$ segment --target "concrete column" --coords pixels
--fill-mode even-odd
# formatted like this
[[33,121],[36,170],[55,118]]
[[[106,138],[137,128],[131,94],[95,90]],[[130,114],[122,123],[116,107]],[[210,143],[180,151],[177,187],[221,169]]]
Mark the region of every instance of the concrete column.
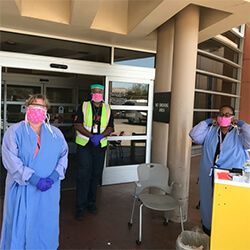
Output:
[[[193,110],[195,82],[196,71],[197,49],[199,25],[199,7],[194,5],[189,5],[179,13],[176,15],[175,22],[174,55],[172,79],[171,104],[168,148],[168,155],[167,164],[170,170],[170,184],[173,180],[182,186],[174,185],[172,195],[179,200],[182,206],[184,219],[185,221],[187,218],[189,187],[190,164],[191,150],[191,140],[188,134],[192,128],[193,118]],[[180,222],[179,210],[170,213],[170,220],[176,222]]]
[[250,75],[249,71],[250,67],[250,26],[246,25],[245,28],[245,37],[244,41],[243,58],[242,70],[241,89],[240,107],[239,120],[243,120],[249,124],[250,122],[250,98],[249,100],[250,92]]
[[[156,64],[155,87],[154,92],[158,93],[163,92],[171,92],[172,72],[173,59],[174,37],[174,19],[171,19],[159,28],[158,28],[157,51]],[[158,163],[163,165],[167,165],[168,136],[169,128],[169,124],[157,122],[153,122],[152,127],[152,139],[151,162]]]

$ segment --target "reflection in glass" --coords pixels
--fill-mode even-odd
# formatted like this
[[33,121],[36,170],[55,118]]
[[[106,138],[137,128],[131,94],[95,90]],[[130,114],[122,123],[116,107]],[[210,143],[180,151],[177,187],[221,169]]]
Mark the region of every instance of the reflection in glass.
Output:
[[[65,138],[65,139],[68,143],[70,142],[74,142],[75,140],[75,130],[73,126],[57,126],[62,132]],[[74,147],[77,145],[73,145]],[[55,124],[54,126],[56,126]]]
[[7,112],[6,116],[8,124],[9,123],[15,123],[21,121],[25,119],[25,114],[23,113],[21,113],[21,106],[23,105],[15,105],[9,104],[7,107]]
[[[29,95],[38,94],[36,93],[41,93],[41,87],[26,86],[16,85],[7,85],[7,101],[20,101],[25,102],[29,97]],[[2,90],[2,94],[4,93]],[[3,88],[2,89],[3,91]]]
[[238,52],[235,51],[225,45],[222,44],[212,39],[210,39],[208,40],[203,42],[198,45],[198,48],[202,50],[206,51],[213,54],[227,59],[233,62],[238,63],[238,59],[239,57]]
[[[91,90],[90,86],[93,84],[103,84],[101,85],[105,86],[105,80],[103,76],[89,76],[84,78],[82,78],[81,83],[81,88],[78,89],[78,102],[79,106],[83,101],[90,101],[91,99]],[[103,94],[103,98],[105,101],[105,90]]]
[[218,109],[223,105],[230,105],[234,107],[235,106],[236,98],[234,97],[224,96],[220,95],[216,95],[204,93],[200,93],[196,92],[195,95],[195,102],[194,107],[197,109]]
[[208,58],[204,56],[198,55],[197,58],[197,69],[199,69],[218,74],[232,78],[237,79],[237,75],[238,69],[230,65]]
[[148,84],[136,83],[132,83],[118,82],[112,81],[114,82],[110,82],[110,88],[109,103],[112,105],[122,105],[143,106],[147,106],[148,104],[148,91],[149,87]]
[[146,135],[147,123],[146,125],[147,119],[147,111],[127,111],[129,110],[124,111],[116,110],[112,110],[112,111],[114,118],[114,122],[115,132],[111,135],[119,135],[120,132],[123,131],[125,132],[125,135],[129,136],[133,135],[133,133],[140,135]]
[[[111,63],[111,47],[90,44],[84,43],[61,40],[53,38],[49,38],[37,36],[16,33],[1,31],[0,33],[1,51],[19,52],[28,54],[32,54],[64,58],[68,58],[78,60],[90,61],[107,63]],[[17,46],[14,46],[8,43],[8,41],[12,41],[17,43]]]
[[237,83],[231,82],[226,81],[221,79],[210,76],[202,75],[197,73],[196,76],[196,83],[195,88],[198,89],[209,90],[213,91],[226,93],[231,94],[236,94],[237,89]]
[[142,140],[136,141],[137,140],[132,141],[128,140],[124,141],[112,141],[108,142],[107,155],[107,167],[116,166],[138,164],[145,162],[146,148],[146,140]]
[[[50,123],[60,124],[61,123],[72,123],[74,118],[75,112],[75,106],[70,107],[68,106],[51,106],[49,110],[50,118]],[[63,108],[63,114],[61,111],[62,109],[60,108]]]
[[125,117],[128,121],[129,124],[146,124],[147,120],[147,112],[145,111],[140,111],[129,110],[125,111]]
[[197,125],[200,122],[207,119],[212,118],[216,118],[218,113],[219,112],[194,112],[193,122],[193,126]]
[[78,92],[78,104],[80,105],[83,101],[87,101],[91,100],[90,85],[89,88],[87,90],[83,89],[79,89]]
[[76,95],[76,89],[62,88],[54,88],[48,87],[46,90],[46,95],[50,102],[53,103],[75,103]]
[[116,64],[132,66],[146,67],[149,68],[155,68],[155,54],[153,53],[144,52],[138,51],[128,50],[115,48],[114,51],[114,63]]
[[233,43],[234,43],[234,45],[238,48],[240,48],[240,39],[241,41],[240,37],[235,34],[234,34],[230,31],[228,31],[222,34],[222,36],[224,36],[228,39]]

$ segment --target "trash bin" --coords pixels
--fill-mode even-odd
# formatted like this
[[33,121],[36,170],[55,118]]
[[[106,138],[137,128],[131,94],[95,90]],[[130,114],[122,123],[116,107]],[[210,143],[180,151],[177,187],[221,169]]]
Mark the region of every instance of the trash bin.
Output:
[[200,250],[209,250],[209,236],[204,233],[192,231],[183,231],[178,237],[176,241],[176,249],[179,250],[195,250],[193,249]]

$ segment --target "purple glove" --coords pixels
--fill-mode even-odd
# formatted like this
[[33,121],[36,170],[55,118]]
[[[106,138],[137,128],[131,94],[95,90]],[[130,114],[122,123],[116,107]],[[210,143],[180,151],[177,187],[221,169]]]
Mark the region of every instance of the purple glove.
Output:
[[54,182],[52,179],[48,178],[40,178],[40,179],[37,184],[36,186],[39,190],[43,192],[48,190],[49,189],[50,189]]
[[91,142],[95,145],[93,146],[98,146],[100,142],[100,141],[103,137],[103,135],[102,134],[98,134],[96,135],[92,135],[90,138]]

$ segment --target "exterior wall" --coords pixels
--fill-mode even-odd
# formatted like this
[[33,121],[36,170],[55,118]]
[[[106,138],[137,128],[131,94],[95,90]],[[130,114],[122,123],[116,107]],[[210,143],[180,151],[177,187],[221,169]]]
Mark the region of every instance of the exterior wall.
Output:
[[243,59],[242,76],[241,93],[240,106],[240,110],[239,119],[246,121],[244,122],[250,123],[250,74],[250,26],[246,25],[245,28],[245,37],[243,55]]

